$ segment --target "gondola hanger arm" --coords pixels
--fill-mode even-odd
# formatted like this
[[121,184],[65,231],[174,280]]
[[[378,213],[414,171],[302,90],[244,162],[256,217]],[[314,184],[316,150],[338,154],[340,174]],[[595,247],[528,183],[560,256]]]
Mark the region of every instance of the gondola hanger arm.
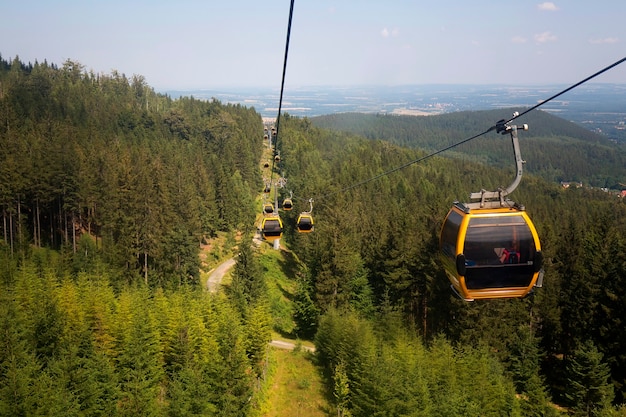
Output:
[[[512,183],[505,189],[501,188],[495,191],[489,191],[483,190],[470,194],[470,200],[480,200],[476,203],[468,203],[471,205],[477,205],[478,208],[483,208],[504,207],[508,205],[505,199],[505,197],[513,192],[517,187],[521,181],[525,161],[522,159],[517,132],[518,129],[524,130],[528,130],[528,125],[524,124],[520,126],[514,125],[510,125],[501,119],[496,125],[496,130],[498,133],[505,134],[509,133],[511,137],[516,167],[516,175]],[[517,117],[517,112],[514,116]]]

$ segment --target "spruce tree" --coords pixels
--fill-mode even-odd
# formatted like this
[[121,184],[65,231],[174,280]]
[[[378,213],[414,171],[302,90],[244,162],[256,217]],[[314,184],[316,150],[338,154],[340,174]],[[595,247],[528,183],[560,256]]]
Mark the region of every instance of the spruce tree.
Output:
[[608,365],[603,362],[603,354],[597,350],[596,346],[591,341],[587,340],[580,346],[568,360],[567,364],[568,386],[569,388],[566,395],[576,415],[585,416],[602,416],[610,408],[614,395],[613,388],[609,381],[610,373]]

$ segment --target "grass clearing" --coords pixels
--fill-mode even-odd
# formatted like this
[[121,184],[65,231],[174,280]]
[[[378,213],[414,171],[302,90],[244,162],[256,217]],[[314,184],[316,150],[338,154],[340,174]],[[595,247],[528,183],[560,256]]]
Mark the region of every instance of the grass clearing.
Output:
[[314,363],[313,356],[309,353],[297,350],[291,351],[271,348],[269,354],[272,369],[264,399],[261,416],[266,417],[326,417],[334,414],[325,394],[326,388],[320,372]]
[[293,299],[296,288],[296,277],[302,266],[296,255],[287,250],[274,250],[271,245],[264,242],[257,253],[267,285],[274,330],[272,339],[295,343],[297,348],[292,351],[272,347],[268,348],[268,368],[267,377],[259,397],[259,406],[254,415],[266,417],[287,417],[302,416],[313,417],[333,415],[332,408],[328,401],[326,388],[320,371],[315,364],[313,355],[300,346],[315,347],[311,341],[293,340],[295,325],[293,318]]
[[293,263],[296,262],[295,257],[288,252],[281,250],[274,250],[267,243],[263,243],[260,250],[259,262],[262,268],[267,285],[270,302],[271,313],[274,320],[274,330],[284,337],[292,336],[295,328],[295,323],[293,319],[293,306],[292,301],[296,287],[296,283],[294,279],[289,277],[295,277],[294,271],[298,266]]

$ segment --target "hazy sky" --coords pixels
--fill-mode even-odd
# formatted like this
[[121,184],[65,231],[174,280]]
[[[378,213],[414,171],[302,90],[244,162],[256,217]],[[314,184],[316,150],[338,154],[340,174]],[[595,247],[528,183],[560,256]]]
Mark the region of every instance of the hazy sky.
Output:
[[[626,56],[626,0],[556,0],[552,2],[520,0],[295,0],[286,82],[286,86],[334,85],[461,84],[571,84]],[[114,70],[127,75],[142,75],[155,90],[280,86],[290,0],[0,0],[0,53],[5,60],[18,56],[24,62],[46,61],[60,65],[68,58],[97,73],[109,73]],[[625,63],[593,81],[626,83]]]

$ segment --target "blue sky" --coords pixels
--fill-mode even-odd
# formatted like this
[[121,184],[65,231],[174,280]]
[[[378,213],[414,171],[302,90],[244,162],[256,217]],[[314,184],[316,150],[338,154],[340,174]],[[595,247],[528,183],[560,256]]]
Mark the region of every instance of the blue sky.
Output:
[[[520,0],[295,0],[286,82],[286,87],[326,85],[476,84],[536,85],[541,84],[571,84],[626,56],[626,0],[555,0],[551,2]],[[80,62],[88,72],[107,73],[115,70],[128,76],[142,75],[155,90],[250,87],[280,87],[290,0],[141,0],[22,0],[18,1],[0,0],[0,53],[4,59],[20,58],[24,62],[46,61],[60,65],[67,59]],[[626,83],[626,62],[593,81]]]

